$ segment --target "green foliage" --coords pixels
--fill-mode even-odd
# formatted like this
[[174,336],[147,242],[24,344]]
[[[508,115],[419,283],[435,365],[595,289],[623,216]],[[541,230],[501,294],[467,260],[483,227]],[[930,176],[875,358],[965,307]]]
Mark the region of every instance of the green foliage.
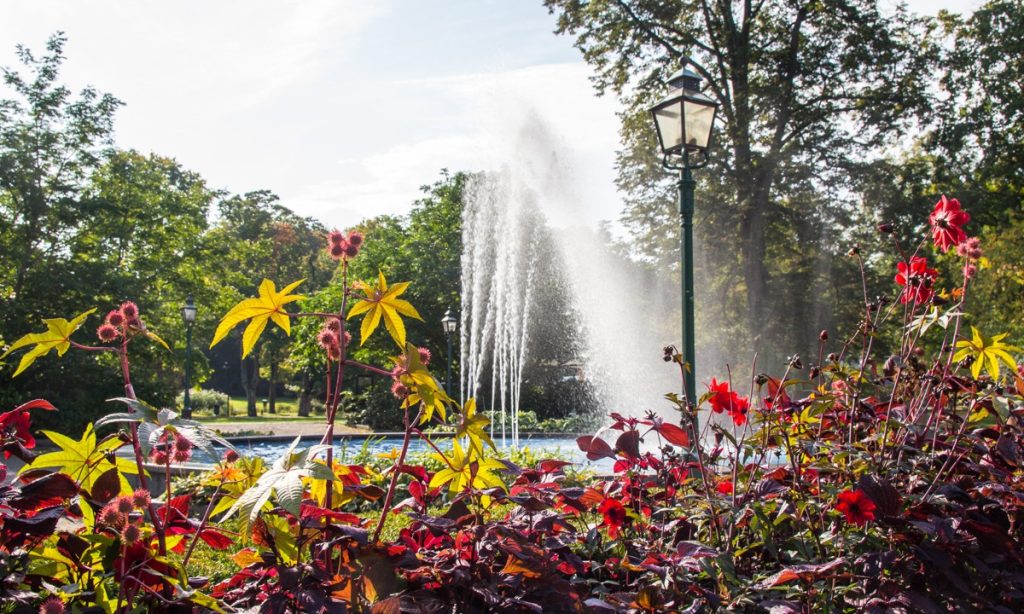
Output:
[[[190,403],[193,411],[206,411],[212,414],[215,407],[219,407],[222,415],[226,415],[230,401],[229,395],[215,390],[201,389],[194,389],[190,391]],[[183,407],[184,403],[184,392],[178,394],[175,400],[175,406],[179,408]]]
[[[661,168],[648,108],[667,91],[663,81],[683,58],[690,58],[706,85],[705,93],[719,102],[719,122],[709,167],[697,173],[697,240],[708,261],[698,268],[700,303],[717,307],[698,316],[705,338],[746,339],[769,354],[759,354],[760,367],[782,364],[782,348],[813,350],[813,332],[835,323],[829,312],[833,296],[818,297],[809,289],[833,280],[827,264],[835,255],[836,224],[846,217],[843,188],[848,186],[848,160],[861,158],[906,132],[915,118],[929,110],[928,78],[938,56],[929,21],[911,17],[902,8],[889,12],[870,0],[845,3],[841,11],[827,3],[794,4],[780,0],[748,4],[718,3],[707,0],[631,0],[622,2],[565,0],[546,0],[545,5],[558,17],[558,33],[570,35],[596,73],[592,80],[599,93],[613,93],[623,100],[622,129],[623,146],[617,157],[618,185],[628,204],[623,219],[633,233],[636,252],[662,270],[678,260],[678,218],[673,177]],[[735,359],[727,347],[704,347],[705,353]],[[857,289],[853,285],[837,288],[837,294]],[[837,280],[857,282],[845,274]]]

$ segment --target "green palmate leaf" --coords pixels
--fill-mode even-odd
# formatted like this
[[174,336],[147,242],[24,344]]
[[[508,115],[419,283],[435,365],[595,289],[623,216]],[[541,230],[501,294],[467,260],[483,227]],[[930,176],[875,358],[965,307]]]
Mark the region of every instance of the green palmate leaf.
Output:
[[15,341],[0,358],[4,358],[14,351],[32,345],[36,345],[23,355],[19,365],[12,377],[19,375],[39,357],[48,354],[51,350],[56,349],[59,356],[63,356],[70,346],[70,337],[73,332],[78,329],[89,315],[97,310],[91,309],[68,321],[62,318],[48,319],[43,320],[47,327],[47,331],[42,333],[29,333]]
[[139,425],[139,434],[140,446],[144,454],[148,454],[159,441],[163,433],[179,433],[212,458],[217,458],[218,453],[212,444],[216,443],[231,450],[235,449],[233,445],[207,426],[197,421],[183,418],[173,410],[167,409],[158,410],[142,401],[135,399],[122,397],[109,400],[128,404],[132,412],[110,414],[96,421],[96,427],[114,423],[135,423]]
[[70,476],[78,482],[82,489],[91,492],[95,483],[103,474],[112,469],[117,470],[122,493],[131,490],[123,474],[137,474],[137,466],[127,458],[114,456],[113,452],[125,444],[115,434],[97,442],[93,425],[89,423],[81,439],[77,441],[58,433],[50,431],[43,431],[44,435],[59,448],[59,451],[42,454],[31,463],[22,468],[22,472],[29,469],[46,468],[53,468]]
[[998,379],[1001,362],[1010,368],[1011,372],[1016,369],[1016,363],[1009,351],[1020,351],[1020,348],[1001,342],[1009,333],[998,334],[987,340],[978,329],[972,326],[972,340],[961,340],[956,343],[958,350],[953,357],[953,361],[961,361],[968,357],[972,358],[971,373],[974,378],[978,378],[983,367],[993,380]]
[[325,465],[312,458],[329,447],[318,444],[309,448],[295,451],[301,438],[297,436],[282,456],[276,460],[270,470],[260,476],[256,483],[242,494],[220,521],[227,520],[237,512],[241,512],[242,530],[243,534],[247,530],[250,523],[255,521],[272,495],[275,493],[279,506],[295,516],[299,516],[305,487],[302,478],[310,477],[321,480],[334,480],[333,474]]
[[399,298],[408,288],[410,282],[401,282],[388,286],[383,273],[379,271],[377,284],[373,285],[363,282],[357,283],[357,288],[362,291],[365,297],[355,302],[349,312],[346,319],[350,319],[361,314],[365,314],[360,331],[360,345],[364,344],[383,319],[386,328],[395,342],[403,349],[406,345],[406,330],[401,315],[422,320],[416,309],[408,302]]
[[230,310],[220,322],[210,345],[211,348],[224,338],[235,326],[247,319],[251,319],[243,334],[243,357],[247,356],[252,350],[266,326],[268,321],[272,321],[290,335],[290,314],[284,309],[284,305],[304,298],[303,296],[289,294],[305,280],[296,281],[277,292],[274,282],[265,278],[259,288],[259,297],[243,300]]

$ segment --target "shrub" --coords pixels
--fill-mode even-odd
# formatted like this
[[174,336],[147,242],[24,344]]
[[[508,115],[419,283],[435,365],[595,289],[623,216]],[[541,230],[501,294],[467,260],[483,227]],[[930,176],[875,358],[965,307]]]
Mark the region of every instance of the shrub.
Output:
[[[213,415],[214,408],[219,406],[222,415],[226,415],[230,403],[230,399],[229,395],[215,390],[199,389],[190,390],[190,403],[193,411],[208,412]],[[175,402],[177,408],[180,412],[184,407],[184,392],[177,394]]]

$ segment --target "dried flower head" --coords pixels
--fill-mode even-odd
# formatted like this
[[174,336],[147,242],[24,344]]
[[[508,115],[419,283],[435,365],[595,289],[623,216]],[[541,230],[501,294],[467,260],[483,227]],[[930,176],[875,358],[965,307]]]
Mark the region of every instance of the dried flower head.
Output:
[[120,310],[112,310],[106,315],[105,322],[110,325],[116,327],[120,327],[124,325],[126,320],[124,314],[122,314]]
[[324,324],[324,329],[337,333],[341,331],[341,322],[339,318],[333,317],[327,319]]
[[112,324],[104,324],[97,328],[97,336],[102,342],[107,343],[114,341],[119,337],[119,332]]
[[59,597],[52,596],[46,599],[41,605],[39,610],[40,614],[63,614],[65,611],[65,606]]
[[320,346],[328,350],[338,345],[338,338],[335,332],[328,329],[323,329],[318,334],[317,341]]
[[131,496],[134,506],[141,509],[145,509],[151,503],[151,497],[148,491],[142,488],[135,490]]
[[135,506],[131,496],[121,496],[114,500],[113,504],[119,513],[127,515],[134,511]]
[[409,393],[408,386],[397,380],[392,383],[391,391],[394,396],[400,399],[405,398]]
[[121,533],[122,540],[129,545],[136,543],[140,540],[142,535],[140,527],[133,523],[128,523],[123,529]]
[[130,301],[125,301],[120,307],[120,312],[128,322],[138,319],[139,315],[139,310],[136,304]]
[[123,525],[126,519],[126,516],[118,511],[114,505],[108,503],[101,511],[99,517],[99,521],[104,524],[109,526],[116,527]]
[[188,461],[191,457],[191,450],[185,450],[174,448],[173,452],[172,457],[175,462],[183,463]]

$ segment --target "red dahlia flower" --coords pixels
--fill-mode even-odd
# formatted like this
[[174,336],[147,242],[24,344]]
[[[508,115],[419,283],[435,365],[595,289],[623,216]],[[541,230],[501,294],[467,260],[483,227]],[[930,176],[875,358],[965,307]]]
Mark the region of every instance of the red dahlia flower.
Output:
[[970,217],[968,213],[960,209],[960,202],[956,199],[949,199],[943,194],[929,217],[934,244],[945,253],[950,247],[961,244],[967,237],[962,227],[969,221]]
[[730,388],[728,382],[719,382],[713,377],[711,383],[708,387],[709,392],[713,393],[709,400],[712,410],[716,413],[727,412],[733,420],[735,425],[742,426],[747,422],[747,414],[749,407],[749,401],[747,397],[742,397]]
[[839,493],[836,509],[843,513],[848,522],[861,526],[865,525],[867,522],[876,518],[875,513],[876,505],[861,489],[856,490],[849,490]]
[[922,304],[928,301],[934,295],[933,284],[937,276],[937,270],[928,268],[926,258],[914,256],[910,261],[909,266],[905,261],[897,264],[898,272],[895,277],[895,282],[903,288],[900,297],[901,303],[906,304],[912,300],[916,304]]
[[617,538],[619,529],[625,524],[627,517],[625,508],[619,501],[609,498],[605,498],[598,508],[598,512],[603,515],[603,520],[602,525],[608,527],[608,535],[612,540]]

